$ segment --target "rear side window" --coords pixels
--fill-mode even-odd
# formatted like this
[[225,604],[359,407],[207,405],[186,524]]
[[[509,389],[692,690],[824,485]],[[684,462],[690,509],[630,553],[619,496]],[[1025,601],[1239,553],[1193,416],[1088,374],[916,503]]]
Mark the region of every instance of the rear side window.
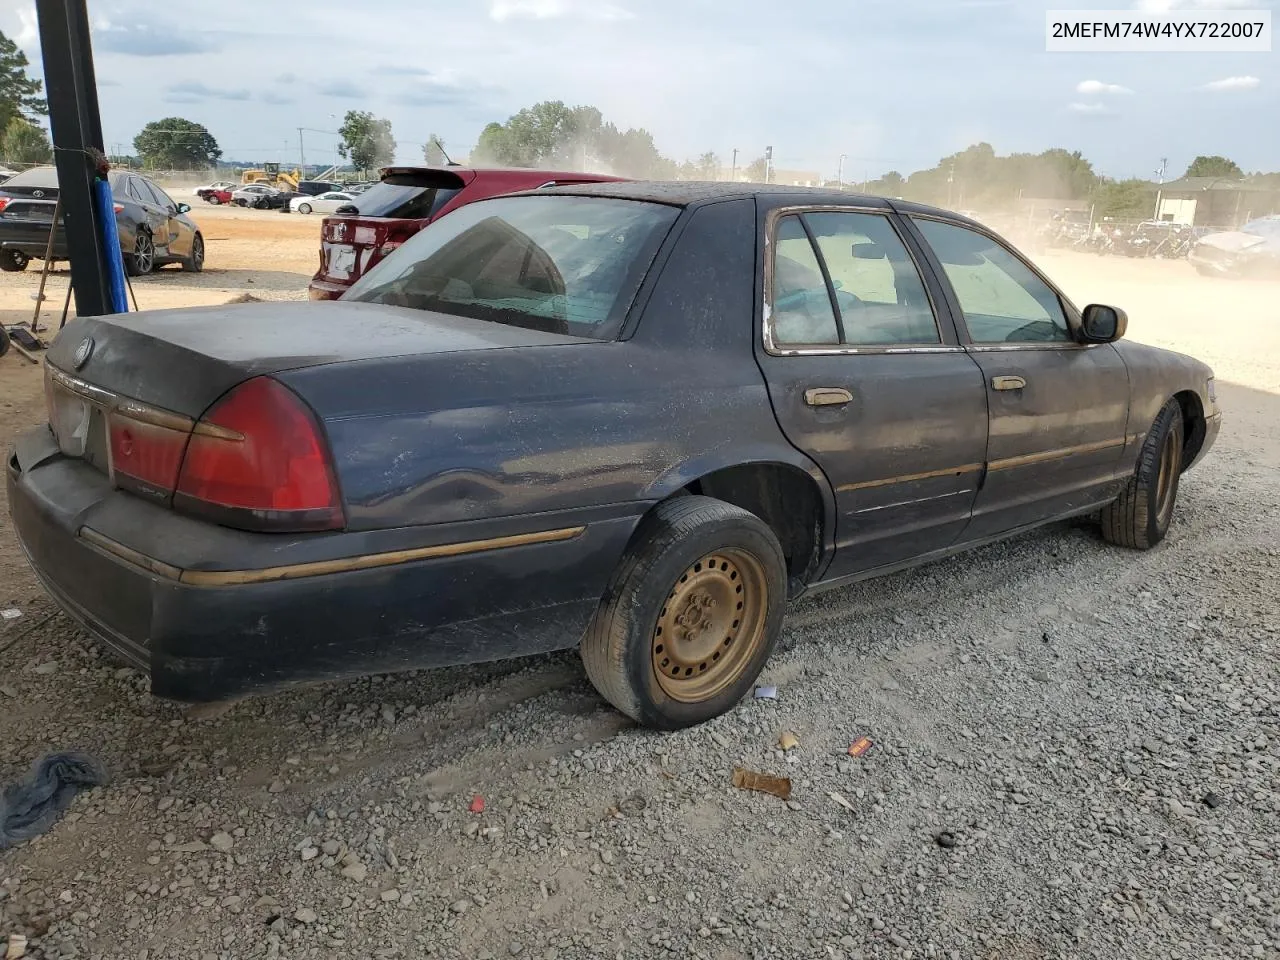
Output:
[[357,196],[355,204],[361,216],[403,219],[430,219],[457,195],[458,189],[437,188],[378,183]]
[[467,205],[421,231],[357,282],[341,299],[416,308],[551,332],[604,340],[614,339],[647,269],[680,211],[657,204],[614,199],[564,196],[500,197]]

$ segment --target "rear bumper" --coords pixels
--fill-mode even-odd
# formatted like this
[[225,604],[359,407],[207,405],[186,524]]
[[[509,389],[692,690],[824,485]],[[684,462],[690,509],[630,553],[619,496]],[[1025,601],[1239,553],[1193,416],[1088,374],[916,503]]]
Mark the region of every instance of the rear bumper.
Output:
[[[83,462],[62,457],[46,427],[23,435],[5,464],[10,511],[23,552],[56,602],[108,647],[150,674],[153,694],[190,703],[230,699],[302,682],[494,660],[576,646],[638,517],[618,513],[568,527],[564,518],[523,518],[526,526],[536,523],[544,533],[494,538],[493,521],[374,533],[353,532],[305,536],[250,534],[213,526],[112,489],[109,479]],[[370,557],[371,537],[407,534],[431,545],[407,553],[423,557],[365,569],[346,562]],[[335,555],[312,573],[277,575],[283,555],[318,551]],[[454,554],[452,550],[499,542],[503,544]]]
[[350,284],[344,284],[315,277],[310,283],[308,289],[309,298],[313,300],[336,300],[350,288]]
[[[0,249],[9,250],[16,250],[30,257],[43,259],[48,248],[51,224],[37,221],[7,221],[0,225]],[[64,230],[57,230],[54,236],[53,259],[64,259],[68,256]]]

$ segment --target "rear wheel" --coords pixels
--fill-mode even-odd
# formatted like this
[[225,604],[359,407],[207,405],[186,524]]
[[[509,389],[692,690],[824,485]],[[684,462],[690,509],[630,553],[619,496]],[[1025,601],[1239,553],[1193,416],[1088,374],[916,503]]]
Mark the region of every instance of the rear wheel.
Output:
[[206,198],[209,203],[213,205],[218,205],[222,202],[218,196],[214,195],[211,195]]
[[648,727],[670,730],[691,726],[727,712],[743,697],[766,663],[779,636],[784,609],[786,574],[782,550],[772,530],[755,515],[732,505],[706,497],[687,496],[661,503],[645,520],[611,580],[603,601],[582,642],[581,653],[588,676],[602,695],[619,710]]
[[1158,414],[1144,442],[1135,472],[1116,501],[1104,508],[1101,513],[1102,531],[1104,538],[1111,543],[1135,549],[1150,549],[1163,540],[1170,526],[1176,501],[1183,459],[1184,429],[1181,406],[1176,400],[1170,399]]
[[136,235],[134,251],[125,257],[126,270],[130,276],[144,276],[150,274],[155,264],[155,254],[153,238],[147,230],[139,229]]
[[7,272],[19,272],[25,270],[31,259],[25,254],[16,250],[2,250],[0,253],[0,270]]
[[182,270],[185,272],[201,272],[203,268],[205,253],[204,241],[201,234],[196,233],[192,242],[192,246],[191,255],[182,261]]

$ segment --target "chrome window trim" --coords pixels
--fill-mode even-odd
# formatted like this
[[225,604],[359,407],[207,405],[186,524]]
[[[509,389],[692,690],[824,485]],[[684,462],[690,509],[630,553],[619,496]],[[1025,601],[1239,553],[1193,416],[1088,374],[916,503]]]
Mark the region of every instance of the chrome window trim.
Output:
[[968,344],[964,349],[971,353],[992,353],[1015,352],[1081,350],[1090,349],[1106,345],[1099,343],[1081,343],[1073,341],[1045,341],[1043,342],[1025,342]]
[[[945,343],[937,305],[912,250],[893,219],[895,211],[890,208],[857,204],[842,205],[822,204],[804,204],[780,207],[770,211],[765,223],[762,322],[762,343],[766,354],[773,356],[834,356],[965,352],[963,347]],[[901,243],[915,269],[930,305],[939,339],[935,343],[867,345],[781,344],[775,340],[772,320],[774,245],[777,223],[784,217],[807,213],[846,213],[869,214],[884,217]]]

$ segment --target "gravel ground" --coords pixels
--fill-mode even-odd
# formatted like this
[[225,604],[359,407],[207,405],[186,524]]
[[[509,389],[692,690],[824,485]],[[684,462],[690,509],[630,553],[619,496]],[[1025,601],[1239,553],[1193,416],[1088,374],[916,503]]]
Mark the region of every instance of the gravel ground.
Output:
[[[1184,478],[1176,523],[1164,546],[1145,554],[1107,547],[1088,522],[1056,527],[950,561],[797,603],[762,683],[777,685],[777,700],[751,699],[700,729],[665,735],[639,730],[600,703],[572,653],[494,665],[328,684],[218,710],[187,711],[147,695],[145,678],[111,663],[60,616],[22,636],[54,609],[16,562],[6,517],[0,536],[6,575],[0,605],[21,607],[23,617],[0,624],[0,779],[10,780],[48,749],[87,748],[111,765],[114,783],[82,796],[49,835],[0,855],[0,935],[25,934],[28,957],[233,960],[262,957],[617,958],[1187,958],[1280,956],[1280,688],[1276,664],[1280,578],[1280,355],[1257,350],[1280,324],[1278,290],[1264,285],[1203,287],[1174,264],[1141,264],[1171,272],[1128,296],[1135,337],[1213,355],[1229,420],[1212,458]],[[17,420],[39,416],[38,372],[3,361],[0,378]],[[732,787],[735,766],[791,778],[791,801]],[[1135,283],[1127,266],[1092,260],[1080,286],[1124,288]],[[1196,298],[1239,301],[1205,332]],[[857,759],[847,749],[863,735],[874,745]],[[799,743],[785,752],[776,745],[785,731]]]

